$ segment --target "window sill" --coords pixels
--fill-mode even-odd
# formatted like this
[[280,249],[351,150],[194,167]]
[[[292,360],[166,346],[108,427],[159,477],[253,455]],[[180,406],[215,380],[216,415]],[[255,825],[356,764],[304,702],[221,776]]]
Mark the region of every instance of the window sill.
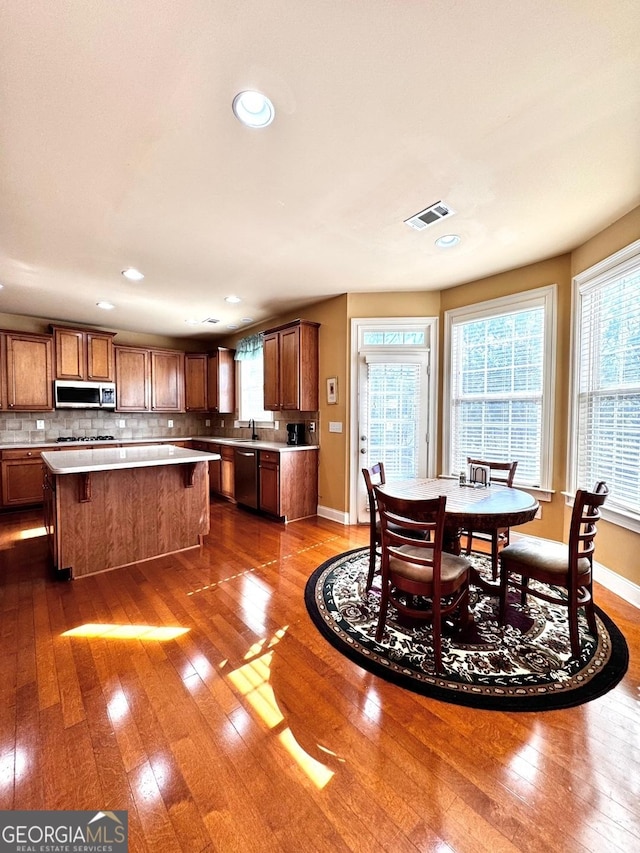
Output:
[[[605,521],[622,527],[636,533],[640,533],[640,515],[630,512],[605,506],[601,508],[601,518]],[[574,503],[574,495],[566,492],[562,492],[566,499],[566,504],[572,507]]]

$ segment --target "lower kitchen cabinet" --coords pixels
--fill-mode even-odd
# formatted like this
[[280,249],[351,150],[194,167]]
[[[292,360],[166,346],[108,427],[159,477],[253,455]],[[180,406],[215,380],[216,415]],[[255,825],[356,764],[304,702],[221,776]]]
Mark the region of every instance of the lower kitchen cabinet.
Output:
[[280,455],[278,452],[266,451],[261,451],[259,459],[259,507],[262,511],[276,516],[280,516]]
[[220,447],[221,461],[220,488],[220,494],[229,499],[234,501],[235,489],[234,456],[235,452],[234,447],[221,445]]
[[2,502],[3,508],[9,507],[34,505],[43,503],[43,465],[41,459],[41,452],[46,448],[33,448],[29,449],[3,450],[1,454]]
[[[209,461],[209,472],[210,492],[214,494],[221,494],[221,460]],[[219,445],[208,442],[200,442],[193,440],[190,444],[194,450],[220,454],[221,450]]]
[[318,452],[314,449],[301,451],[288,451],[282,452],[262,450],[259,457],[259,510],[287,521],[312,516],[317,513],[318,475]]

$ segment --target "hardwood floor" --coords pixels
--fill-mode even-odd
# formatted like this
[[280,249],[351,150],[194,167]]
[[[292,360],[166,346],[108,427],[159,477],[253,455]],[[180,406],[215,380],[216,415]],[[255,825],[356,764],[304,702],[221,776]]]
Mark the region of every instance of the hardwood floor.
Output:
[[[255,851],[261,853],[284,851],[531,851],[627,851],[640,849],[640,750],[639,733],[640,620],[638,611],[599,586],[596,600],[618,624],[630,644],[631,666],[623,682],[606,696],[574,709],[545,713],[509,714],[462,708],[409,693],[358,668],[327,644],[310,622],[303,601],[304,583],[314,568],[333,554],[368,543],[368,528],[347,528],[318,518],[282,526],[222,503],[212,504],[212,531],[203,548],[70,582],[55,582],[46,570],[46,547],[39,512],[14,513],[0,518],[1,701],[0,706],[0,809],[128,809],[131,851]],[[92,623],[188,629],[173,639],[62,636],[68,630]]]

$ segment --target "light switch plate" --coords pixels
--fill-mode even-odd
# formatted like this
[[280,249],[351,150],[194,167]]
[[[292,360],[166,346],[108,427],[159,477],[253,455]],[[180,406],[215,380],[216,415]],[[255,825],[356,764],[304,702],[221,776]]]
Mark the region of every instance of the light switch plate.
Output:
[[211,424],[211,423],[210,419],[206,419],[205,422],[205,426],[209,427]]
[[124,419],[120,419],[118,423],[119,428],[125,428],[125,421]]
[[342,433],[342,422],[329,422],[329,432],[332,433]]
[[171,419],[168,419],[167,424],[169,428],[173,427],[174,423],[175,422]]
[[36,429],[41,430],[45,429],[45,424],[44,420],[36,420]]

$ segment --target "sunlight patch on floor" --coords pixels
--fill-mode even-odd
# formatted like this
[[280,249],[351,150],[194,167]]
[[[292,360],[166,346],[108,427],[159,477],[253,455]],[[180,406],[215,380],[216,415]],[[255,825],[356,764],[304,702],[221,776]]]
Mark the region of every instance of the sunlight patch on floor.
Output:
[[62,633],[61,636],[72,637],[119,639],[130,639],[164,641],[171,640],[188,632],[189,628],[141,625],[106,624],[100,623],[87,623]]
[[[265,638],[253,644],[245,655],[245,659],[252,657],[248,662],[227,673],[227,677],[234,687],[243,697],[264,724],[271,730],[276,729],[286,722],[284,716],[279,707],[273,690],[269,682],[271,676],[272,650],[261,653],[265,647],[271,650],[285,635],[289,626],[285,626],[272,634],[272,638]],[[277,732],[277,737],[282,745],[312,782],[320,789],[326,785],[334,775],[333,771],[307,753],[298,743],[288,726]],[[330,750],[324,749],[328,756],[335,755]]]

